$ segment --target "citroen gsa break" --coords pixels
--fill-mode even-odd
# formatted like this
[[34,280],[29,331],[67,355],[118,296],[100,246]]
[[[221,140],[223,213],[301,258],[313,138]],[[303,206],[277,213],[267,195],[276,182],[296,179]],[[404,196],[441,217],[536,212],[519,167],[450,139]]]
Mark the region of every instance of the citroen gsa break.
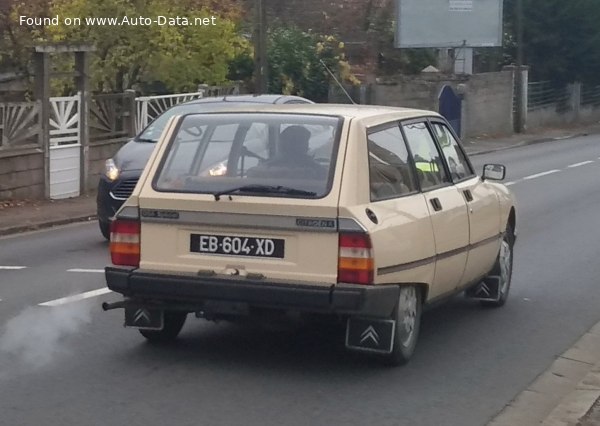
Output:
[[514,245],[516,237],[516,208],[512,193],[498,181],[504,179],[505,167],[494,164],[485,165],[481,177],[477,175],[452,129],[440,114],[428,111],[385,107],[314,104],[240,107],[230,111],[179,116],[170,120],[133,193],[112,221],[110,247],[112,263],[105,271],[108,288],[125,296],[122,301],[104,304],[103,309],[125,308],[125,325],[137,328],[148,341],[165,342],[177,337],[189,313],[208,320],[233,319],[268,312],[313,313],[345,323],[345,346],[352,350],[367,352],[393,365],[406,363],[413,354],[418,337],[423,307],[461,292],[487,306],[498,307],[506,303],[511,283]]

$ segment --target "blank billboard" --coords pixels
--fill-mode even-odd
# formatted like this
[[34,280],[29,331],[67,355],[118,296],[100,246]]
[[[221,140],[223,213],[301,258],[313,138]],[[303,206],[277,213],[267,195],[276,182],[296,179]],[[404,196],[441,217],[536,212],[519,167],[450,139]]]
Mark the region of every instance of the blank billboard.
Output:
[[503,0],[397,0],[397,24],[395,46],[399,48],[450,47],[493,47],[502,45],[502,30]]

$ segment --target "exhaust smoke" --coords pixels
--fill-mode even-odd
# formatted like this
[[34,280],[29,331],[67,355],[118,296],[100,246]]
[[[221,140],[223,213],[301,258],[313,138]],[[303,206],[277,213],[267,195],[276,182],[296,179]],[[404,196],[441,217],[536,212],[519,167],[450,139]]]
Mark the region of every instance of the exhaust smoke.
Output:
[[30,369],[39,369],[50,364],[60,356],[69,352],[67,344],[68,338],[73,336],[80,330],[82,326],[91,322],[91,311],[94,304],[88,303],[76,303],[57,307],[28,307],[17,316],[8,321],[5,325],[0,336],[0,355],[8,355],[8,362],[1,362],[5,374],[19,367]]

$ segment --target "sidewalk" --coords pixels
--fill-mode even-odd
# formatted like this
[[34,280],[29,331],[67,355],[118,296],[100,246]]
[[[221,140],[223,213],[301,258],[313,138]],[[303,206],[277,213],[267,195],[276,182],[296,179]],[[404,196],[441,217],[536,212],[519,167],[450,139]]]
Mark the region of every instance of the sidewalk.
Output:
[[468,138],[463,141],[463,145],[470,156],[483,154],[533,144],[566,139],[594,134],[600,134],[600,122],[584,126],[578,126],[555,128],[547,128],[522,134],[517,134],[507,137],[496,137],[492,135],[474,138]]
[[94,220],[96,215],[96,200],[94,194],[85,196],[63,200],[33,200],[11,201],[0,201],[0,236],[19,233],[44,228],[77,222]]
[[[556,360],[554,364],[493,419],[489,425],[501,426],[600,426],[600,322],[572,348]],[[41,201],[26,200],[22,201],[0,201],[0,236],[13,234],[76,222],[95,221],[96,209],[95,194],[70,199],[51,201],[47,200]],[[564,139],[591,134],[600,134],[600,123],[584,127],[552,129],[507,137],[487,137],[467,139],[463,143],[467,152],[472,156],[489,153],[526,145]]]

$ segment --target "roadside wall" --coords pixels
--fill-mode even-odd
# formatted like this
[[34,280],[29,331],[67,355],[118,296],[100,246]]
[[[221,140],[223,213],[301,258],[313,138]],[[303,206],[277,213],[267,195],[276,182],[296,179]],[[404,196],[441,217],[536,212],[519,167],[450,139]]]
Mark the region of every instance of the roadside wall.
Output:
[[25,152],[15,153],[4,153],[0,152],[0,200],[13,199],[38,199],[44,197],[44,158],[43,153],[39,150],[29,150]]
[[[347,88],[353,98],[360,103],[367,104],[414,108],[439,111],[439,97],[444,87],[449,85],[462,99],[462,137],[470,137],[488,135],[502,135],[511,134],[513,130],[513,111],[514,77],[513,70],[471,75],[448,75],[437,73],[423,73],[417,76],[398,76],[388,79],[379,79],[376,83],[356,88]],[[342,91],[333,86],[330,91],[330,102],[349,102]]]
[[507,135],[513,133],[513,117],[514,75],[512,71],[502,71],[489,73],[475,74],[470,77],[465,89],[463,109],[463,126],[464,132],[463,136],[470,137],[489,135]]
[[526,122],[528,130],[579,124],[589,124],[600,121],[600,86],[595,86],[575,83],[560,87],[554,86],[551,82],[542,81],[529,84],[527,116]]

